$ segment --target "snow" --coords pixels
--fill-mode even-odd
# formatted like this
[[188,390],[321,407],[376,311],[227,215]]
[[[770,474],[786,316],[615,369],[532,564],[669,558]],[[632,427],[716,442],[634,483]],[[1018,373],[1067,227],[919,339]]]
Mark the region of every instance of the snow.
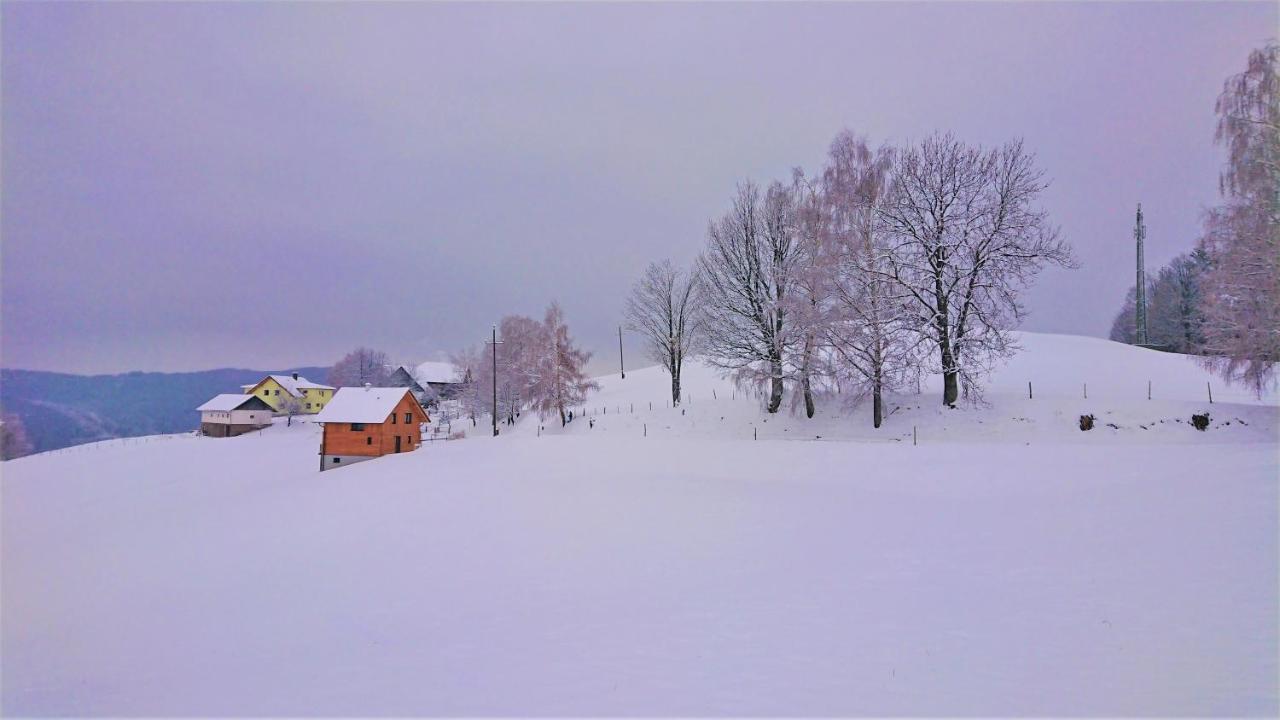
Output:
[[453,383],[458,382],[458,371],[456,366],[449,362],[433,361],[418,363],[414,371],[414,379],[421,383]]
[[[664,406],[665,378],[655,367],[606,378],[588,404],[594,423],[539,423],[529,414],[497,439],[461,420],[470,437],[321,474],[317,469],[320,426],[298,422],[231,439],[169,436],[150,442],[110,442],[3,463],[0,708],[5,715],[1270,715],[1279,710],[1277,406],[1215,387],[1212,407],[1198,395],[1206,377],[1191,360],[1080,338],[1027,335],[1024,353],[994,376],[983,407],[936,410],[937,392],[894,396],[886,427],[872,431],[865,406],[842,415],[765,417],[757,403],[699,366],[685,372],[691,397],[684,411]],[[1084,434],[1074,424],[1081,408],[1120,421]],[[1206,408],[1216,419],[1207,433],[1188,428],[1185,417]],[[1136,420],[1169,420],[1143,431]],[[1073,384],[1088,379],[1088,402]]]
[[221,394],[217,395],[197,408],[198,411],[209,411],[230,412],[253,400],[254,396],[241,393],[233,393],[229,394]]
[[315,421],[320,423],[329,422],[384,423],[397,404],[411,391],[403,387],[345,387],[338,390],[332,399],[315,417]]

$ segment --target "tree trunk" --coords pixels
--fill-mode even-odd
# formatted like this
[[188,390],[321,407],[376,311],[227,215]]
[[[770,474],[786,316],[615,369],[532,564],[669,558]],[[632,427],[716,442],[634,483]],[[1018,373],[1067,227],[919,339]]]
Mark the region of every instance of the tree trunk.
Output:
[[815,408],[811,386],[811,381],[810,370],[812,358],[813,338],[807,335],[805,345],[803,363],[802,392],[805,405],[806,415],[808,418],[812,418],[815,412]]
[[671,387],[672,395],[672,407],[675,407],[679,405],[681,389],[680,370],[678,369],[672,373],[672,383]]
[[873,379],[873,427],[877,429],[881,427],[883,416],[882,387],[882,380],[878,371]]
[[776,413],[780,406],[783,393],[783,385],[781,365],[780,361],[776,360],[770,361],[771,379],[771,389],[769,402],[767,408],[768,413]]
[[949,322],[949,302],[944,287],[943,269],[947,263],[945,248],[935,249],[934,292],[937,307],[934,319],[941,356],[944,381],[943,404],[949,407],[954,406],[958,396],[958,373],[953,350]]
[[954,369],[944,372],[944,385],[943,404],[951,407],[956,403],[958,396],[958,372]]
[[943,404],[949,407],[955,406],[959,394],[958,379],[958,369],[949,341],[943,340],[939,342],[941,354],[944,383]]
[[809,375],[806,371],[802,381],[803,396],[805,405],[806,415],[808,418],[812,418],[815,412],[815,408]]
[[566,413],[564,408],[565,407],[561,406],[558,408],[561,421],[563,428],[567,424]]

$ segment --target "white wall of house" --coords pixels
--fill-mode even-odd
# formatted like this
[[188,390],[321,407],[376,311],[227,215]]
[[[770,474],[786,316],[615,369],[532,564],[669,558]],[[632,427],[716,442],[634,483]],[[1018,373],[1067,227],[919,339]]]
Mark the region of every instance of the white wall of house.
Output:
[[259,410],[236,410],[228,412],[216,411],[201,411],[201,423],[241,425],[266,425],[272,423],[272,411],[264,409]]

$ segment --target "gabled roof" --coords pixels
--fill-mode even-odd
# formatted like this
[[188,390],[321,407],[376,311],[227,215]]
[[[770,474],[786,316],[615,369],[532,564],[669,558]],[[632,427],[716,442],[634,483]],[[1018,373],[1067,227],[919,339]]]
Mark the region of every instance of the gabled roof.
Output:
[[270,410],[270,406],[254,395],[229,393],[217,395],[196,409],[200,411],[210,411],[229,412],[247,405]]
[[416,380],[421,383],[446,383],[450,384],[459,382],[459,370],[454,364],[448,362],[428,361],[417,365],[413,374]]
[[424,389],[406,368],[400,366],[391,374],[387,381],[390,386],[399,387],[407,387],[421,393]]
[[335,390],[332,386],[325,385],[313,382],[300,375],[296,380],[290,375],[271,374],[256,383],[242,386],[247,392],[260,385],[268,379],[272,379],[294,397],[302,397],[302,388],[311,389],[320,389]]
[[334,396],[314,418],[314,422],[347,422],[376,424],[384,422],[399,403],[407,394],[415,404],[419,404],[409,389],[404,387],[345,387],[338,390]]

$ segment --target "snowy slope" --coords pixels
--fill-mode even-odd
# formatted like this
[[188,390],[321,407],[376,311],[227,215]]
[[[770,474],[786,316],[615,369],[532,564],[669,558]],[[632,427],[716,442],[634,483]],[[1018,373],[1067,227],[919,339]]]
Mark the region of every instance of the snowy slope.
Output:
[[[955,410],[940,407],[940,380],[934,377],[920,389],[886,398],[887,420],[879,431],[871,427],[869,402],[852,408],[845,397],[819,400],[816,418],[805,418],[784,401],[783,411],[773,416],[763,411],[763,399],[736,387],[717,370],[692,362],[681,375],[686,402],[682,409],[670,409],[670,379],[659,366],[629,371],[624,381],[616,374],[597,378],[602,387],[582,407],[595,425],[583,422],[562,429],[549,420],[541,424],[549,434],[611,433],[632,436],[722,437],[727,439],[846,440],[911,443],[914,428],[919,442],[1049,443],[1082,443],[1086,444],[1276,442],[1279,399],[1274,389],[1260,399],[1244,388],[1225,386],[1190,357],[1147,350],[1095,338],[1019,333],[1022,351],[991,375],[980,404],[962,404]],[[1214,419],[1209,432],[1197,432],[1188,425],[1191,414],[1206,412]],[[1095,430],[1085,433],[1078,429],[1079,416],[1092,413],[1097,419]],[[537,434],[538,423],[529,418],[516,431]],[[1214,404],[1208,402],[1208,383],[1213,383]],[[1151,381],[1153,400],[1147,400],[1147,381]]]
[[[935,410],[936,392],[890,418],[894,434],[911,419],[924,429],[921,445],[879,439],[861,412],[819,420],[851,442],[785,442],[814,422],[788,415],[763,422],[757,405],[705,370],[690,370],[687,413],[660,407],[664,378],[649,369],[610,379],[590,404],[611,411],[541,435],[531,416],[496,440],[484,435],[318,474],[318,427],[305,422],[227,440],[184,436],[104,443],[0,465],[0,710],[6,715],[1135,715],[1277,714],[1278,495],[1274,405],[1214,403],[1214,411],[1256,420],[1201,432],[1182,426],[1079,432],[1069,380],[1018,398],[1028,367],[1057,374],[1038,353],[1057,344],[1078,355],[1063,367],[1112,368],[1104,379],[1089,379],[1094,411],[1134,417],[1199,408],[1193,371],[1154,352],[1151,359],[1081,339],[1026,336],[1026,353],[995,378],[986,409]],[[1145,375],[1172,388],[1161,400],[1145,400]],[[759,443],[742,436],[754,423],[762,430]],[[1137,377],[1142,397],[1122,396]]]

